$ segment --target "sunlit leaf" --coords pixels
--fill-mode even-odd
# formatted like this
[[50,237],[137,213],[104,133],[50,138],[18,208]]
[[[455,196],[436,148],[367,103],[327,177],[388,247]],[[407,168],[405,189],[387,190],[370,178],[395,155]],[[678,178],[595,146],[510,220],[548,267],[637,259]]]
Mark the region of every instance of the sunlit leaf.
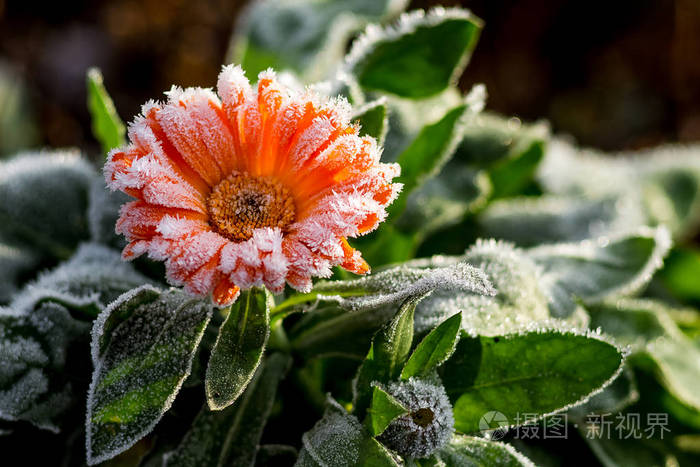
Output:
[[356,41],[349,55],[349,69],[357,78],[360,85],[369,90],[388,92],[404,97],[415,98],[428,96],[438,93],[454,82],[459,77],[475,46],[483,23],[468,11],[454,8],[454,9],[434,9],[426,14],[421,11],[416,11],[401,18],[397,25],[386,29],[371,28]]
[[126,129],[122,121],[117,113],[113,102],[104,85],[102,73],[98,68],[92,68],[88,70],[86,77],[88,98],[87,104],[92,120],[92,130],[95,137],[101,145],[102,149],[105,154],[114,148],[125,145],[125,139]]
[[533,332],[495,337],[473,337],[463,334],[452,357],[441,368],[442,379],[449,397],[454,403],[455,428],[462,433],[475,433],[481,431],[480,420],[490,412],[502,414],[507,425],[517,425],[519,415],[525,413],[543,416],[584,401],[594,393],[607,385],[619,372],[624,359],[621,351],[609,343],[594,335],[579,335],[568,331],[542,330]]
[[213,410],[223,409],[235,401],[245,389],[261,360],[269,334],[269,306],[271,299],[270,294],[264,289],[252,289],[243,292],[233,305],[220,329],[218,338],[212,350],[206,375],[205,386],[209,407]]
[[190,372],[194,355],[211,315],[211,306],[205,302],[188,297],[182,292],[174,290],[162,293],[148,285],[124,294],[100,314],[93,327],[92,352],[94,371],[88,396],[86,428],[87,432],[87,460],[92,466],[126,450],[151,431],[172,404],[183,382]]

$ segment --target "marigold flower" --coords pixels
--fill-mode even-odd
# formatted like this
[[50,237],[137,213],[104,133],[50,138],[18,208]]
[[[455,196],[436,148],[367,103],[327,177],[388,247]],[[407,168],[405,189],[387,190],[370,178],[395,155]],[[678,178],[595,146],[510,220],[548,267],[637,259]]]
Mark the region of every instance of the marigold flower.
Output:
[[256,92],[238,66],[225,66],[218,77],[218,98],[210,89],[173,87],[167,94],[167,104],[149,101],[129,127],[129,146],[110,152],[104,171],[110,189],[123,191],[137,199],[122,206],[116,230],[131,242],[123,249],[123,257],[129,260],[145,253],[153,259],[165,261],[168,281],[195,295],[212,294],[213,301],[222,307],[234,301],[240,290],[263,284],[276,293],[283,290],[285,283],[301,291],[309,291],[312,277],[328,277],[336,264],[361,275],[370,268],[346,239],[372,231],[386,216],[385,208],[396,196],[401,186],[391,181],[400,172],[397,164],[379,163],[381,151],[373,137],[358,136],[359,127],[350,123],[350,106],[344,99],[325,99],[310,91],[296,92],[280,84],[271,70],[260,73]]

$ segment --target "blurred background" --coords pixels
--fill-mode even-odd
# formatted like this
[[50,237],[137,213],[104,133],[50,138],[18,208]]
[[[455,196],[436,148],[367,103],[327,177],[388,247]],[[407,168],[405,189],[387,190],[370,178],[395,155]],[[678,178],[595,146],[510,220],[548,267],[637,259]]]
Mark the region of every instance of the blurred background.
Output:
[[[460,85],[465,89],[478,82],[485,83],[489,91],[488,109],[527,120],[548,119],[555,131],[571,134],[582,144],[609,150],[639,148],[666,142],[700,141],[700,0],[477,0],[469,1],[413,1],[410,8],[426,8],[437,4],[466,6],[485,21],[483,34]],[[232,0],[77,0],[58,2],[27,0],[0,0],[0,153],[27,145],[76,146],[97,153],[97,143],[92,139],[86,105],[84,76],[87,68],[94,65],[103,69],[106,85],[122,118],[130,121],[145,100],[159,97],[172,85],[213,87],[238,17],[247,2]],[[23,116],[3,123],[3,115]]]

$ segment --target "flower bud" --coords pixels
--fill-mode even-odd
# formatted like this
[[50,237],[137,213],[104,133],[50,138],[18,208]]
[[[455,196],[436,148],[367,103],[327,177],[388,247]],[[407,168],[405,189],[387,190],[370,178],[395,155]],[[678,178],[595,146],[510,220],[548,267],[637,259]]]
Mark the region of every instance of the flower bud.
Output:
[[379,437],[380,441],[393,450],[404,456],[414,458],[421,458],[426,457],[448,442],[453,432],[454,419],[450,402],[443,387],[420,379],[412,378],[407,381],[391,383],[386,390],[403,404],[409,412],[395,419]]

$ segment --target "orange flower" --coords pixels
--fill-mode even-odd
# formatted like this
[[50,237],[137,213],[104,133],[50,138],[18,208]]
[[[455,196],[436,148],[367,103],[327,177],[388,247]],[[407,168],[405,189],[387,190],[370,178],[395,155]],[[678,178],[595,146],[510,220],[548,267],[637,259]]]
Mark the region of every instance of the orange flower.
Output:
[[283,290],[285,282],[298,290],[309,291],[312,277],[328,277],[336,264],[361,275],[370,268],[346,240],[372,231],[386,216],[385,208],[396,196],[401,186],[391,181],[399,172],[399,165],[379,163],[381,151],[373,137],[358,137],[358,127],[350,124],[350,105],[343,99],[326,100],[311,92],[299,93],[280,85],[272,71],[260,73],[257,91],[251,88],[240,67],[225,66],[218,78],[218,93],[222,101],[209,89],[172,87],[167,103],[147,102],[129,128],[129,146],[111,152],[103,170],[110,189],[123,191],[137,199],[123,206],[115,229],[131,242],[122,250],[125,260],[147,253],[150,258],[165,261],[168,281],[196,295],[210,294],[220,307],[233,302],[241,289],[264,285],[276,293]]

